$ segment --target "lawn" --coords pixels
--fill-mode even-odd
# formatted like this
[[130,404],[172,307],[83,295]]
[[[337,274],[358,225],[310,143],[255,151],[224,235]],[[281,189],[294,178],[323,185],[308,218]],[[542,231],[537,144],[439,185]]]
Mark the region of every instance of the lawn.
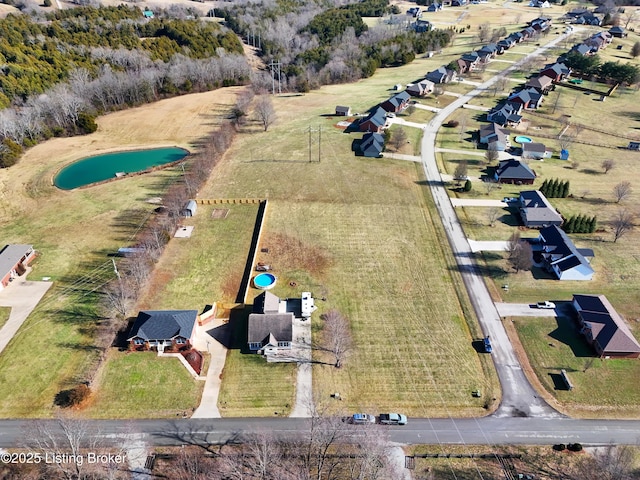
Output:
[[[572,415],[594,417],[637,417],[640,413],[640,392],[636,382],[620,380],[636,378],[640,375],[640,363],[634,360],[614,359],[599,359],[594,357],[595,352],[590,348],[579,333],[576,321],[567,317],[555,318],[519,318],[512,320],[529,359],[538,378],[547,391],[551,393],[568,413]],[[561,369],[565,369],[574,387],[571,391],[567,390],[559,377]],[[599,399],[594,403],[594,395]]]
[[84,413],[93,418],[181,418],[183,414],[190,415],[199,404],[204,381],[196,382],[177,358],[159,358],[155,352],[122,352],[112,349],[109,353],[108,360],[96,379],[100,387],[89,401]]
[[0,307],[0,329],[3,327],[8,320],[11,312],[11,307]]

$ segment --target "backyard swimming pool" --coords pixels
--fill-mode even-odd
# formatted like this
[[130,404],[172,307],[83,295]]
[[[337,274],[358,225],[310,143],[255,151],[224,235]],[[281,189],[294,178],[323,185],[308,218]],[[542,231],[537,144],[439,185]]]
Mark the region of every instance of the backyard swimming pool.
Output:
[[163,148],[118,152],[88,157],[73,163],[63,168],[56,176],[54,180],[54,186],[64,190],[69,190],[83,186],[89,185],[132,173],[144,171],[155,167],[172,163],[180,160],[190,154],[187,150],[176,147]]
[[532,141],[531,137],[523,136],[520,135],[515,137],[515,142],[519,143],[520,144],[527,143],[531,143]]
[[266,290],[271,288],[276,284],[276,279],[275,275],[268,273],[262,273],[257,275],[253,278],[253,282],[256,288]]

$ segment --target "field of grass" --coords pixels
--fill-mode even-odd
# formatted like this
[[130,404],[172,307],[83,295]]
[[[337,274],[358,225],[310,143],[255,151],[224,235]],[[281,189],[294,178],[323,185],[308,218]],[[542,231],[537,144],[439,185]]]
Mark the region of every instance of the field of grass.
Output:
[[[622,378],[628,379],[637,378],[640,373],[640,362],[632,360],[594,358],[594,352],[579,333],[579,329],[573,319],[565,317],[555,318],[518,318],[513,320],[518,334],[537,376],[546,389],[558,400],[569,413],[574,415],[604,417],[637,417],[640,413],[640,392],[635,382],[621,381]],[[565,369],[574,387],[571,391],[565,389],[560,378],[560,369]],[[594,402],[594,396],[599,397],[600,401]]]
[[199,404],[204,381],[195,381],[177,358],[159,358],[155,352],[121,352],[112,350],[97,380],[100,386],[85,408],[85,414],[93,418],[180,418],[183,414],[190,415]]
[[0,328],[2,328],[8,320],[11,312],[11,307],[0,307]]

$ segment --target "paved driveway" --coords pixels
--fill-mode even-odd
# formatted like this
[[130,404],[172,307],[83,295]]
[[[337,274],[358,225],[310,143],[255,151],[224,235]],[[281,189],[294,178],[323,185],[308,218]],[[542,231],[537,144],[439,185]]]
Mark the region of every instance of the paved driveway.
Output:
[[19,277],[0,292],[0,306],[6,306],[11,307],[11,312],[8,320],[4,326],[0,330],[0,351],[1,353],[15,335],[26,319],[39,302],[44,295],[51,286],[53,282],[30,281],[23,277]]
[[544,309],[536,308],[534,303],[530,304],[508,303],[494,303],[501,317],[523,316],[542,317],[553,317],[557,316],[556,309]]
[[482,241],[468,240],[472,252],[487,251],[506,251],[508,248],[509,241]]
[[451,202],[454,207],[505,207],[508,205],[501,200],[489,199],[477,199],[455,198],[451,198]]

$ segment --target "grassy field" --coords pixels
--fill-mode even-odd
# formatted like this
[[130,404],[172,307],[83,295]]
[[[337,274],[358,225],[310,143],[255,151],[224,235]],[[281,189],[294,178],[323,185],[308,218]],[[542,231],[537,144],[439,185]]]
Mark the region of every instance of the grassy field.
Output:
[[153,207],[146,199],[161,195],[167,183],[180,175],[179,169],[169,169],[88,188],[65,192],[55,189],[51,183],[54,173],[71,161],[94,153],[146,146],[169,145],[188,146],[208,133],[234,99],[236,88],[172,99],[99,118],[99,130],[94,135],[52,140],[28,150],[16,167],[1,170],[0,233],[7,242],[33,244],[40,254],[29,277],[36,280],[48,275],[56,282],[0,357],[0,416],[50,416],[55,393],[86,379],[96,365],[99,356],[93,347],[93,329],[98,318],[93,291],[114,275],[111,261],[106,255],[130,243],[133,233]]
[[2,328],[8,320],[11,312],[11,307],[0,307],[0,328]]
[[112,350],[97,380],[100,387],[85,409],[85,414],[93,418],[174,418],[185,414],[190,415],[199,402],[204,382],[196,382],[177,358],[159,358],[155,352],[122,352]]

